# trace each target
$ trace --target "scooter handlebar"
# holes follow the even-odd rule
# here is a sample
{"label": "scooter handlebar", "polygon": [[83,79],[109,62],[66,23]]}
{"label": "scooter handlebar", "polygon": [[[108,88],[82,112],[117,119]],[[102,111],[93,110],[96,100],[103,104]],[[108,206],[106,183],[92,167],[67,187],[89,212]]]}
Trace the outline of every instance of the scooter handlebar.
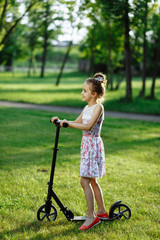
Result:
{"label": "scooter handlebar", "polygon": [[[60,124],[61,121],[55,119],[54,121],[54,125],[55,123],[57,127],[61,125]],[[63,123],[63,127],[66,128],[68,127],[68,124],[67,123]],[[51,120],[50,121],[52,124]]]}

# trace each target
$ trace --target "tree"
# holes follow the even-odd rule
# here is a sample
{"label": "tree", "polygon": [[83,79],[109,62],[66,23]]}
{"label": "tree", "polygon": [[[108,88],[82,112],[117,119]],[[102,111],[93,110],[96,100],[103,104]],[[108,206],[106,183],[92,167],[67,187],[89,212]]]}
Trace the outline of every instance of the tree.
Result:
{"label": "tree", "polygon": [[[112,19],[112,22],[117,21],[123,26],[120,29],[122,30],[121,35],[125,36],[124,37],[124,58],[125,66],[126,86],[126,97],[127,101],[132,99],[132,95],[131,78],[132,78],[131,73],[131,60],[130,39],[130,34],[129,36],[130,28],[130,24],[129,13],[131,12],[131,8],[128,0],[112,0],[114,1],[108,0],[109,1],[103,0],[96,0],[94,7],[92,3],[92,8],[93,14],[97,16],[98,19],[100,12],[101,11],[95,11],[95,7],[98,6],[99,10],[100,9],[104,16],[106,15],[105,22],[106,28],[104,32],[105,34],[105,31],[108,31],[108,39],[105,41],[109,40],[108,43],[108,53],[109,59],[108,63],[110,74],[110,78],[112,79],[113,66],[113,62],[111,56],[112,56],[111,51],[112,53],[112,36],[111,29],[112,27],[110,22]],[[83,4],[88,4],[91,3],[87,0]]]}
{"label": "tree", "polygon": [[57,78],[56,82],[56,86],[58,86],[60,82],[60,80],[62,76],[64,68],[68,58],[72,45],[72,41],[69,41],[69,42],[66,53],[64,56],[60,70],[60,71]]}
{"label": "tree", "polygon": [[35,74],[35,55],[37,51],[37,47],[39,50],[40,46],[40,43],[38,37],[39,39],[40,31],[40,27],[41,23],[40,18],[41,20],[41,15],[39,11],[38,12],[39,7],[37,5],[37,8],[34,7],[30,12],[28,15],[28,23],[25,31],[24,36],[27,42],[29,52],[28,50],[28,77],[30,77],[31,73],[31,68]]}
{"label": "tree", "polygon": [[[114,21],[114,17],[112,11],[110,11],[110,4],[107,2],[98,0],[94,3],[89,1],[85,1],[84,4],[83,11],[86,12],[87,17],[90,19],[91,23],[89,27],[87,28],[88,30],[87,38],[80,48],[84,56],[89,59],[89,68],[88,75],[95,71],[102,71],[106,73],[108,81],[108,86],[110,85],[113,90],[113,81],[112,81],[115,68],[123,67],[119,65],[121,65],[123,57],[122,56],[123,48],[122,44],[123,40],[122,32],[122,28],[118,22]],[[102,70],[98,70],[98,68]]]}
{"label": "tree", "polygon": [[[140,35],[142,38],[143,43],[142,47],[143,51],[142,58],[142,88],[140,92],[139,97],[143,97],[145,94],[146,70],[146,64],[147,58],[146,60],[147,54],[147,40],[146,35],[147,31],[148,19],[148,14],[149,10],[148,7],[149,0],[144,1],[142,0],[136,0],[135,2],[134,0],[135,8],[135,17],[137,24],[139,21],[140,29],[138,31]],[[142,31],[139,31],[140,30]]]}
{"label": "tree", "polygon": [[143,49],[139,49],[139,52],[143,51],[142,52],[142,61],[141,59],[142,67],[142,88],[139,94],[139,97],[143,97],[145,96],[146,84],[146,79],[148,66],[146,65],[149,64],[149,54],[147,50],[148,49],[148,45],[150,45],[149,41],[150,41],[148,37],[147,39],[147,33],[149,33],[152,29],[151,24],[154,11],[154,2],[156,1],[148,0],[145,1],[141,0],[135,0],[134,3],[134,20],[133,20],[136,26],[138,25],[138,26],[135,33],[138,37],[141,40],[135,44],[137,45],[135,46],[140,46],[138,47]]}
{"label": "tree", "polygon": [[0,19],[0,32],[1,32],[3,24],[3,20],[5,16],[6,12],[7,4],[8,4],[8,0],[4,0],[4,3],[2,2],[3,3],[1,16]]}
{"label": "tree", "polygon": [[157,39],[156,38],[155,46],[158,46],[155,48],[154,55],[154,65],[153,69],[152,84],[149,98],[152,99],[154,99],[155,95],[154,97],[155,85],[156,79],[158,70],[158,66],[160,58],[160,41]]}
{"label": "tree", "polygon": [[[10,25],[7,29],[5,28],[6,22],[5,16],[6,16],[7,11],[11,10],[7,8],[12,8],[13,6],[17,7],[18,1],[16,4],[16,1],[11,1],[10,3],[6,0],[4,1],[4,4],[2,10],[0,24],[0,32],[2,32],[2,28],[4,29],[3,33],[1,37],[0,44],[0,49],[2,49],[7,39],[16,27],[17,25],[30,10],[37,2],[38,0],[33,1],[33,0],[30,1],[25,10],[23,14],[22,14],[18,17],[19,16],[14,16],[14,14],[12,14],[13,18],[13,21],[11,21]],[[12,13],[12,11],[9,12]]]}
{"label": "tree", "polygon": [[77,28],[79,30],[81,26],[81,24],[79,23],[81,16],[81,12],[79,10],[79,6],[76,1],[69,1],[65,3],[68,10],[67,17],[68,18],[65,19],[65,15],[64,18],[65,20],[67,20],[70,24],[71,28],[71,37],[70,35],[71,40],[69,41],[68,42],[67,50],[63,59],[59,74],[58,75],[56,82],[56,86],[58,86],[60,82],[60,80],[62,76],[64,68],[69,56],[73,43],[73,34],[75,29]]}
{"label": "tree", "polygon": [[130,43],[130,37],[129,33],[130,29],[129,14],[129,4],[128,0],[125,0],[124,5],[124,18],[125,34],[125,65],[126,82],[126,98],[127,100],[131,100],[132,96],[131,79],[132,78],[131,73],[131,60]]}
{"label": "tree", "polygon": [[[27,53],[27,47],[23,34],[25,26],[21,24],[18,24],[13,33],[9,35],[2,50],[1,49],[0,60],[0,64],[3,64],[5,67],[6,71],[8,71],[12,70],[12,67],[16,58],[16,60],[26,59]],[[16,38],[16,42],[15,40]]]}
{"label": "tree", "polygon": [[117,79],[117,84],[115,88],[114,89],[113,82],[113,76],[116,69],[117,72],[119,76],[122,68],[123,69],[124,68],[123,57],[123,46],[124,38],[123,29],[122,25],[120,21],[116,21],[118,20],[113,10],[112,11],[113,7],[111,0],[107,3],[104,1],[99,1],[103,3],[102,4],[101,9],[102,21],[104,25],[103,31],[104,33],[100,35],[103,36],[103,40],[102,49],[106,47],[107,53],[105,50],[105,54],[107,54],[107,60],[106,58],[107,67],[107,71],[108,87],[110,84],[110,89],[112,90],[117,89],[119,88],[119,84],[120,82],[118,77]]}
{"label": "tree", "polygon": [[152,28],[153,32],[152,37],[152,41],[153,51],[152,49],[153,55],[153,69],[152,84],[149,98],[152,99],[154,98],[155,85],[158,69],[158,67],[160,63],[160,7],[157,12],[158,13],[154,13],[152,20]]}
{"label": "tree", "polygon": [[130,33],[129,35],[130,29],[130,21],[129,14],[130,14],[132,9],[128,0],[114,0],[112,1],[114,2],[110,1],[110,5],[112,6],[112,10],[115,15],[122,24],[124,29],[124,56],[125,68],[126,86],[126,92],[125,96],[126,100],[130,101],[132,98],[132,87],[131,82],[132,78],[131,69],[131,58],[130,39]]}
{"label": "tree", "polygon": [[47,51],[49,35],[50,35],[50,31],[48,29],[51,22],[51,5],[49,1],[50,0],[45,0],[43,4],[44,12],[42,12],[43,24],[43,50],[42,59],[41,74],[41,78],[45,77],[44,76],[44,72],[46,60]]}
{"label": "tree", "polygon": [[42,19],[41,26],[41,31],[40,36],[42,39],[42,50],[43,48],[42,58],[41,75],[40,75],[43,79],[44,75],[45,67],[47,55],[47,52],[49,44],[51,44],[52,39],[56,39],[58,35],[61,31],[61,25],[56,24],[56,21],[61,21],[63,20],[62,13],[59,9],[59,11],[57,14],[57,9],[53,9],[54,5],[61,3],[60,1],[50,0],[42,0],[41,19]]}
{"label": "tree", "polygon": [[[142,0],[142,2],[144,5],[144,14],[143,21],[144,25],[143,36],[143,60],[142,65],[143,63],[142,68],[142,89],[140,93],[140,97],[143,97],[145,93],[145,89],[146,75],[146,63],[147,47],[146,33],[147,29],[147,24],[148,8],[148,1],[146,1],[148,0],[144,1],[144,4]],[[142,11],[142,8],[141,9]]]}

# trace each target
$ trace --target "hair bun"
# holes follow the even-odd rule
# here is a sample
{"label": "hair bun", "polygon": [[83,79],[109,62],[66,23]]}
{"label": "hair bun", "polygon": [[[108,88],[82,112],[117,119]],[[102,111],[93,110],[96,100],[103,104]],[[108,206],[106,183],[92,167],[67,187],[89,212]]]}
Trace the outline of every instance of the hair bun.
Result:
{"label": "hair bun", "polygon": [[106,75],[100,72],[95,74],[94,74],[93,78],[98,81],[102,83],[106,83],[105,84],[107,83],[106,76]]}
{"label": "hair bun", "polygon": [[99,76],[95,78],[94,79],[100,82],[104,81],[103,80],[103,77]]}

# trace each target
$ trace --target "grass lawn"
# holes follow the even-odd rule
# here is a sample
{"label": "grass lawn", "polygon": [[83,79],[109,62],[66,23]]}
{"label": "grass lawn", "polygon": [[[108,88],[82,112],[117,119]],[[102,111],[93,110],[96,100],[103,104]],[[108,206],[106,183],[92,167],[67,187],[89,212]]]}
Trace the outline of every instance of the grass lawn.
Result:
{"label": "grass lawn", "polygon": [[[37,76],[29,78],[19,73],[14,74],[8,73],[0,73],[0,100],[6,100],[22,102],[26,102],[51,105],[64,106],[83,107],[85,103],[81,102],[81,91],[83,83],[87,76],[84,74],[76,72],[64,73],[61,80],[61,84],[57,87],[55,85],[57,73],[46,77],[47,78],[42,79]],[[158,78],[156,82],[155,96],[155,100],[140,99],[136,97],[140,94],[139,93],[142,85],[141,78],[133,78],[132,82],[133,90],[133,102],[127,102],[124,100],[125,92],[125,82],[122,82],[118,91],[108,91],[106,95],[106,100],[104,104],[106,110],[121,111],[125,112],[144,113],[160,115],[160,81]],[[146,82],[146,96],[150,95],[151,79],[152,78],[148,78]]]}
{"label": "grass lawn", "polygon": [[[35,239],[39,240],[68,239],[74,239],[91,240],[89,239],[139,240],[160,239],[160,220],[159,216],[160,208],[160,176],[159,165],[160,153],[159,148],[160,144],[159,129],[160,125],[156,123],[128,120],[106,118],[103,125],[102,137],[104,142],[106,154],[106,175],[99,182],[103,190],[106,208],[109,210],[111,204],[120,199],[131,207],[132,217],[128,220],[121,220],[108,223],[104,222],[87,232],[79,232],[78,228],[82,223],[76,223],[68,222],[57,206],[53,203],[57,207],[58,213],[57,219],[53,222],[39,222],[36,218],[37,211],[41,205],[45,203],[47,192],[47,183],[49,179],[53,145],[55,133],[55,127],[49,123],[50,117],[57,113],[39,111],[7,108],[0,108],[0,109],[0,224],[0,239],[15,240]],[[59,143],[60,150],[58,154],[55,177],[54,188],[55,191],[65,205],[69,207],[76,215],[82,215],[86,213],[87,209],[83,192],[79,183],[80,143],[81,135],[81,131],[73,129],[61,129]],[[76,115],[65,114],[61,113],[58,117],[62,118],[73,119]]]}

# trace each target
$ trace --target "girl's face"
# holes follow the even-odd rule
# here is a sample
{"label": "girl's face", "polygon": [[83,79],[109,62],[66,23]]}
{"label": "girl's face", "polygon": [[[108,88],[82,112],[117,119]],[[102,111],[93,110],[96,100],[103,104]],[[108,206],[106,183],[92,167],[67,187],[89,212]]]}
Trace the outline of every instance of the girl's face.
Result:
{"label": "girl's face", "polygon": [[85,82],[83,86],[81,94],[82,96],[82,101],[84,101],[88,103],[94,96],[94,94],[92,93],[90,84],[88,84]]}

